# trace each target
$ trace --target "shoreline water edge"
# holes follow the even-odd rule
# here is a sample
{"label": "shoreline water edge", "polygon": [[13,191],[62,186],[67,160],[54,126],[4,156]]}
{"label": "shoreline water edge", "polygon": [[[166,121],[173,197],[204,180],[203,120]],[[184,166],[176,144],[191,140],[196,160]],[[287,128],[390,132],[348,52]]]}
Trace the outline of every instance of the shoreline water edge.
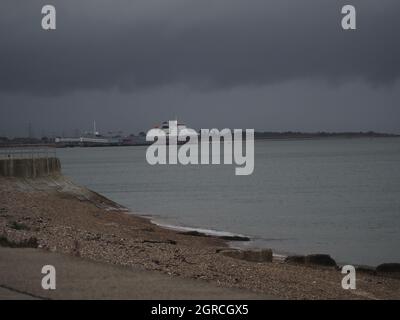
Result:
{"label": "shoreline water edge", "polygon": [[[273,259],[281,260],[283,261],[287,258],[294,257],[292,256],[298,257],[305,256],[297,252],[290,252],[277,250],[273,248],[265,246],[260,246],[255,244],[255,239],[250,236],[238,233],[234,233],[227,231],[216,230],[197,227],[191,227],[178,225],[174,225],[162,222],[155,218],[150,214],[137,214],[131,210],[127,209],[128,214],[137,215],[146,219],[149,219],[150,222],[162,228],[163,228],[179,232],[184,234],[201,237],[214,237],[225,241],[228,247],[237,250],[257,250],[268,249],[272,250]],[[367,270],[373,270],[383,264],[387,264],[387,262],[383,261],[376,266],[364,264],[355,264],[351,261],[335,261],[338,267],[341,267],[345,265],[352,265],[358,268],[364,268]],[[325,255],[331,255],[328,253],[322,253]]]}
{"label": "shoreline water edge", "polygon": [[[149,166],[145,160],[145,149],[125,148],[114,150],[110,148],[61,150],[57,153],[63,163],[63,173],[78,183],[99,192],[139,214],[149,214],[163,224],[219,230],[242,234],[252,238],[251,247],[273,247],[287,255],[320,252],[330,253],[338,262],[376,266],[386,261],[400,262],[400,257],[396,245],[400,240],[399,230],[400,222],[396,213],[400,204],[398,183],[400,172],[396,166],[400,156],[397,143],[393,139],[386,138],[377,140],[353,139],[332,141],[260,142],[256,149],[256,174],[246,178],[234,177],[230,166]],[[245,247],[251,243],[244,243]]]}
{"label": "shoreline water edge", "polygon": [[397,272],[392,272],[388,269],[359,268],[357,275],[357,290],[345,290],[341,287],[342,275],[339,267],[333,259],[326,255],[312,255],[302,258],[298,256],[286,258],[270,249],[252,250],[236,248],[230,244],[242,241],[252,241],[249,237],[224,232],[215,234],[208,234],[195,229],[176,226],[164,226],[150,217],[138,215],[97,193],[73,183],[60,174],[42,178],[28,179],[0,177],[0,245],[13,248],[28,247],[57,252],[114,264],[128,266],[140,266],[147,270],[158,271],[172,276],[204,280],[226,287],[237,288],[270,295],[278,298],[299,299],[400,299],[400,280]]}
{"label": "shoreline water edge", "polygon": [[[225,241],[228,247],[233,249],[242,250],[257,250],[268,249],[272,250],[273,258],[284,261],[284,259],[292,255],[297,255],[294,253],[290,253],[278,251],[273,248],[261,247],[254,244],[254,239],[250,236],[242,234],[225,231],[209,229],[198,227],[191,227],[178,225],[174,225],[163,222],[154,217],[150,214],[138,214],[139,216],[150,220],[150,222],[162,228],[163,228],[179,232],[184,234],[201,237],[213,237],[218,238]],[[137,214],[129,210],[129,214]],[[369,268],[372,268],[372,266],[365,266]]]}

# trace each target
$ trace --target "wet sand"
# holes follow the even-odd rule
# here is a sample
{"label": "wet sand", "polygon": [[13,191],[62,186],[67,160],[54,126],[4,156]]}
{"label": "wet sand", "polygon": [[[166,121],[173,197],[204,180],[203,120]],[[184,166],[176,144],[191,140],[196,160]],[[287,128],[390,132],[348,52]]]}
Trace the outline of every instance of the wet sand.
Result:
{"label": "wet sand", "polygon": [[[55,176],[51,178],[28,179],[4,178],[0,177],[0,236],[3,240],[3,247],[21,243],[38,245],[39,254],[46,251],[75,258],[109,265],[116,269],[124,266],[134,272],[138,270],[149,270],[149,279],[156,274],[162,274],[177,282],[189,280],[194,294],[198,293],[196,284],[214,287],[240,289],[244,297],[252,292],[261,297],[289,299],[400,299],[400,280],[357,272],[357,290],[343,290],[341,284],[343,275],[336,268],[307,266],[286,264],[279,260],[268,262],[258,263],[227,257],[220,252],[228,246],[224,240],[213,237],[202,237],[184,234],[156,226],[147,219],[129,213],[117,204],[87,189],[75,185],[61,176]],[[165,291],[152,291],[152,298],[161,300],[165,295]],[[8,250],[19,252],[26,249],[13,248]],[[82,298],[88,297],[82,291]],[[0,250],[0,257],[5,256]]]}

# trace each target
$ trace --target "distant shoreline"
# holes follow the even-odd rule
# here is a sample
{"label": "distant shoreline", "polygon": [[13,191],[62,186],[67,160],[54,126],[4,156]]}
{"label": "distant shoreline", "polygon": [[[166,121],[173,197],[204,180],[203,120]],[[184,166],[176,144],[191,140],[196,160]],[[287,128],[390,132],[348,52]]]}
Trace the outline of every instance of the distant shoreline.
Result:
{"label": "distant shoreline", "polygon": [[[400,138],[400,134],[382,133],[370,131],[371,132],[295,132],[291,131],[283,132],[265,132],[255,131],[254,138],[257,141],[270,140],[268,141],[293,140],[307,140],[330,139],[345,139],[368,138]],[[45,146],[50,147],[64,148],[77,147],[112,147],[135,146],[147,146],[151,143],[135,143],[133,144],[129,143],[123,144],[125,143],[98,143],[83,145],[59,144],[61,145],[56,144],[53,138],[44,138],[40,139],[32,138],[25,138],[27,137],[9,139],[5,137],[0,137],[0,148],[23,147],[41,147]]]}
{"label": "distant shoreline", "polygon": [[347,138],[358,138],[365,137],[369,138],[388,137],[400,137],[400,134],[394,134],[374,132],[373,131],[367,132],[296,132],[288,131],[286,132],[255,132],[255,138],[258,139],[284,138],[330,138],[334,137]]}
{"label": "distant shoreline", "polygon": [[[339,135],[325,136],[283,136],[277,137],[265,137],[255,136],[254,140],[257,142],[270,141],[305,141],[328,140],[340,140],[363,139],[372,139],[393,138],[400,138],[400,135],[383,135],[371,136],[365,135],[359,136],[353,135],[355,136],[343,136]],[[115,145],[111,144],[103,145],[94,145],[72,146],[68,145],[58,146],[54,146],[57,148],[86,148],[109,147],[146,147],[150,145],[151,144],[137,144]]]}

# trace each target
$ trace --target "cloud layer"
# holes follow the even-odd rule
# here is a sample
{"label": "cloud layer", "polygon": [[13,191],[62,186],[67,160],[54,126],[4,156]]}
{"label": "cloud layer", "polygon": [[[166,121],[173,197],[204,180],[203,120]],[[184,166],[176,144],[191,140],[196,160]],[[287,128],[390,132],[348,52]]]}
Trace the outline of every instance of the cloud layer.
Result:
{"label": "cloud layer", "polygon": [[57,31],[43,31],[40,26],[42,1],[27,1],[3,0],[0,5],[0,93],[23,93],[41,96],[67,94],[75,91],[116,89],[127,92],[150,89],[166,85],[185,84],[196,90],[216,90],[242,86],[266,85],[301,79],[318,79],[335,84],[351,81],[365,81],[377,86],[392,85],[400,76],[400,46],[398,34],[400,27],[400,2],[396,0],[352,0],[357,9],[357,31],[343,31],[340,26],[342,6],[348,2],[327,0],[204,0],[200,1],[188,0],[87,0],[51,1],[57,9]]}

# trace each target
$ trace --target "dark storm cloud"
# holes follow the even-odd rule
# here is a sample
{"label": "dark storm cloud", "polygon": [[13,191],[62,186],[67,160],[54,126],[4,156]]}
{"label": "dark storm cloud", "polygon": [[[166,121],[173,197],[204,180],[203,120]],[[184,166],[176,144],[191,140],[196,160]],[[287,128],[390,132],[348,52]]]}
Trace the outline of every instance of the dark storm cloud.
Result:
{"label": "dark storm cloud", "polygon": [[[398,35],[400,28],[400,2],[396,0],[353,0],[349,2],[357,7],[357,31],[343,31],[340,26],[340,8],[350,1],[328,0],[196,0],[144,0],[140,1],[112,0],[26,1],[2,0],[0,6],[0,91],[4,93],[20,92],[41,95],[67,93],[79,90],[115,88],[126,91],[176,84],[186,84],[196,88],[225,88],[250,85],[262,85],[304,78],[319,78],[336,83],[351,79],[364,80],[378,85],[393,83],[400,75],[400,47]],[[43,31],[40,26],[42,6],[48,3],[55,4],[57,11],[57,31]]]}

